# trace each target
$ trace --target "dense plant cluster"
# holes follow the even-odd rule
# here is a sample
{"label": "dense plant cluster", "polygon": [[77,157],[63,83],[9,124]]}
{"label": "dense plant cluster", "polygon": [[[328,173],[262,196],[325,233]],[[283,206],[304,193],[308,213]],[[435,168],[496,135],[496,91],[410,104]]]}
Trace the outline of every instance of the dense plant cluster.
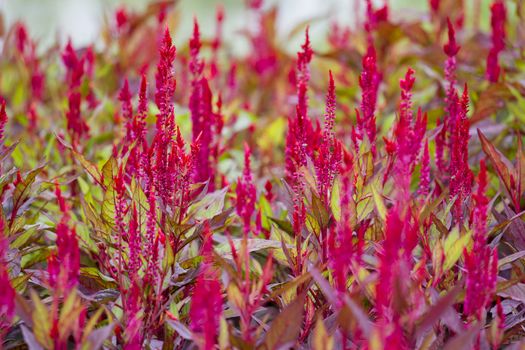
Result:
{"label": "dense plant cluster", "polygon": [[[194,21],[193,33],[187,44],[176,48],[173,43],[178,16],[188,16],[170,2],[154,2],[142,14],[119,8],[103,33],[101,45],[79,48],[70,43],[40,49],[21,22],[4,32],[0,70],[0,348],[59,349],[471,349],[517,349],[524,336],[525,304],[525,150],[522,139],[525,110],[525,3],[521,1],[475,1],[472,8],[459,1],[429,0],[429,12],[412,21],[392,12],[387,3],[379,9],[371,0],[356,2],[363,14],[354,28],[333,21],[323,48],[313,49],[308,28],[301,26],[292,32],[304,38],[296,56],[288,54],[276,33],[277,10],[256,0],[244,4],[252,25],[242,33],[251,48],[246,56],[235,54],[222,30],[228,14],[219,6],[213,38],[202,38],[197,17]],[[479,15],[490,12],[489,31],[480,28]]]}

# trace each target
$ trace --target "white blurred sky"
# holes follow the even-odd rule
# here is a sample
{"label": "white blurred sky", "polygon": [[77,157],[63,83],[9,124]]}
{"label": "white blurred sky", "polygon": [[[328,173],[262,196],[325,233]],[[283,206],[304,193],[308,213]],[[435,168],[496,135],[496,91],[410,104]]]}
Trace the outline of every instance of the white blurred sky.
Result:
{"label": "white blurred sky", "polygon": [[[148,0],[10,0],[0,0],[0,8],[4,16],[5,23],[9,25],[21,18],[28,26],[32,37],[38,38],[45,47],[57,38],[63,42],[70,36],[73,40],[76,46],[82,46],[97,40],[100,27],[104,20],[104,16],[109,16],[119,4],[124,3],[134,9],[140,9],[147,4]],[[280,8],[278,22],[278,28],[281,35],[286,33],[298,23],[309,18],[324,16],[328,18],[336,18],[342,23],[352,23],[354,19],[354,1],[366,2],[364,0],[266,0],[265,4],[275,4]],[[184,14],[180,28],[178,41],[186,40],[190,33],[193,14],[197,16],[201,25],[204,35],[212,33],[214,21],[213,19],[216,6],[221,2],[225,6],[227,19],[225,28],[227,38],[238,29],[250,24],[250,19],[245,16],[244,7],[244,0],[180,0],[177,6],[181,6]],[[396,14],[396,9],[404,8],[403,16],[414,16],[426,8],[428,0],[390,0]],[[316,34],[321,35],[328,28],[326,20],[312,26],[314,41]],[[378,5],[385,0],[377,0]]]}

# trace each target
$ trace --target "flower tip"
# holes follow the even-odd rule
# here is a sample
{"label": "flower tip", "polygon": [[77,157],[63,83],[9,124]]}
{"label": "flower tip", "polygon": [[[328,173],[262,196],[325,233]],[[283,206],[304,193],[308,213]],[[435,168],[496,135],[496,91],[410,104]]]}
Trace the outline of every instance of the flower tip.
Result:
{"label": "flower tip", "polygon": [[448,43],[444,45],[444,50],[447,55],[447,56],[451,57],[456,56],[460,48],[461,47],[457,45],[454,27],[450,19],[451,18],[447,18],[448,34]]}

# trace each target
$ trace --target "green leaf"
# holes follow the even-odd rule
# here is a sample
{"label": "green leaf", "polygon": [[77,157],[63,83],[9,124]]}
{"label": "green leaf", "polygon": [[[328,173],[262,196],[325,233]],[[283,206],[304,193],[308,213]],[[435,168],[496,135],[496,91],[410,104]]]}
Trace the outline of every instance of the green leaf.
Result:
{"label": "green leaf", "polygon": [[[251,238],[247,240],[248,252],[253,252],[271,248],[276,249],[281,248],[281,242],[273,240],[269,240],[256,238]],[[227,241],[218,245],[215,249],[216,253],[227,259],[232,259],[230,245]],[[243,239],[239,238],[232,239],[232,242],[238,252],[240,250]]]}
{"label": "green leaf", "polygon": [[371,184],[371,189],[373,196],[375,206],[380,217],[383,221],[386,221],[387,210],[382,197],[381,195],[377,189],[375,184]]}
{"label": "green leaf", "polygon": [[34,326],[33,331],[35,339],[46,349],[53,349],[53,342],[50,337],[50,333],[52,324],[51,323],[50,316],[46,307],[35,292],[31,290],[31,298],[33,302],[32,322]]}
{"label": "green leaf", "polygon": [[202,220],[211,219],[222,212],[224,207],[225,197],[228,190],[228,186],[222,189],[208,194],[203,198],[199,201],[191,206],[188,213],[188,216],[193,217],[198,220]]}
{"label": "green leaf", "polygon": [[460,237],[459,229],[455,228],[449,234],[445,240],[444,245],[444,250],[445,258],[444,262],[443,267],[444,272],[452,268],[462,255],[469,242],[471,238],[472,231],[469,231]]}
{"label": "green leaf", "polygon": [[330,200],[330,204],[332,212],[332,214],[335,219],[335,220],[340,221],[341,215],[341,205],[340,201],[341,183],[340,181],[337,177],[335,181],[332,188],[332,192]]}

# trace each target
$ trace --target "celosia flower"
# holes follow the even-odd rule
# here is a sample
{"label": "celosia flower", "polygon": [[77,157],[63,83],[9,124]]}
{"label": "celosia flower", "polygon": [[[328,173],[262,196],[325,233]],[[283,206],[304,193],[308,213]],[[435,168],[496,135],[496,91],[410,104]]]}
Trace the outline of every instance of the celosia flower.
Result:
{"label": "celosia flower", "polygon": [[430,191],[430,169],[431,171],[430,164],[430,158],[428,144],[428,140],[425,144],[422,158],[421,163],[421,172],[420,179],[419,194],[424,197],[428,195]]}
{"label": "celosia flower", "polygon": [[433,13],[437,13],[439,11],[441,0],[429,0],[430,9],[431,9]]}
{"label": "celosia flower", "polygon": [[299,167],[306,165],[307,161],[307,157],[311,157],[312,153],[313,129],[312,124],[308,116],[308,85],[310,77],[309,65],[312,58],[313,54],[310,44],[308,28],[305,34],[305,41],[301,47],[302,49],[297,55],[297,75],[296,79],[297,93],[298,100],[295,111],[295,118],[291,117],[288,118],[288,132],[286,142],[286,165],[287,175],[293,178]]}
{"label": "celosia flower", "polygon": [[456,220],[461,221],[462,215],[463,201],[471,194],[472,179],[472,175],[468,161],[469,122],[467,116],[469,100],[467,86],[466,83],[461,101],[458,101],[452,115],[451,124],[455,127],[451,131],[451,144],[450,149],[451,153],[450,168],[450,193],[451,197],[457,197],[454,207],[453,213]]}
{"label": "celosia flower", "polygon": [[125,119],[126,123],[126,130],[127,132],[126,137],[128,142],[133,140],[136,138],[132,134],[132,129],[133,109],[131,101],[132,96],[129,90],[129,84],[126,78],[118,96],[118,99],[121,103],[121,110],[122,114]]}
{"label": "celosia flower", "polygon": [[6,104],[5,100],[2,99],[0,103],[0,146],[2,145],[4,141],[4,137],[5,127],[7,123],[8,120],[6,112]]}
{"label": "celosia flower", "polygon": [[189,108],[191,113],[193,142],[199,141],[199,154],[197,158],[197,163],[195,167],[194,182],[204,182],[209,181],[209,188],[211,192],[215,189],[215,178],[213,162],[213,157],[218,140],[214,139],[219,136],[218,131],[219,128],[217,115],[213,112],[212,97],[212,93],[207,79],[202,76],[204,65],[203,61],[199,57],[201,45],[199,28],[197,20],[195,18],[193,35],[190,41],[190,53],[191,57],[189,67],[192,74],[192,88],[189,103]]}
{"label": "celosia flower", "polygon": [[[375,155],[376,151],[376,122],[375,113],[379,84],[381,79],[381,75],[377,69],[375,48],[370,44],[362,61],[363,69],[359,79],[359,83],[361,90],[361,105],[360,103],[361,114],[357,113],[356,120],[356,136],[358,142],[364,140],[365,135],[366,135],[370,144],[372,153]],[[355,144],[356,148],[359,148],[359,144]]]}
{"label": "celosia flower", "polygon": [[210,79],[213,80],[217,76],[219,72],[218,55],[219,50],[222,44],[222,40],[224,16],[224,7],[218,4],[216,12],[216,25],[215,36],[212,43],[212,57],[210,63]]}
{"label": "celosia flower", "polygon": [[352,196],[353,188],[350,182],[349,176],[343,177],[342,195],[340,201],[341,213],[341,217],[334,227],[332,225],[328,238],[328,255],[329,265],[332,270],[336,289],[341,293],[345,292],[351,266],[352,260],[359,261],[360,257],[359,247],[361,243],[359,236],[357,246],[353,241],[353,230],[351,226],[351,218],[353,214],[351,210],[350,201]]}
{"label": "celosia flower", "polygon": [[247,237],[251,230],[251,219],[255,210],[256,196],[256,191],[251,170],[250,161],[251,152],[249,147],[245,142],[244,165],[244,169],[241,177],[238,179],[236,191],[237,196],[236,203],[236,208],[238,215],[242,218],[244,227],[244,235]]}
{"label": "celosia flower", "polygon": [[[426,130],[427,120],[426,114],[423,114],[419,108],[416,120],[414,120],[412,109],[412,89],[415,81],[413,69],[409,68],[406,73],[405,78],[400,81],[401,95],[401,100],[399,110],[399,115],[394,127],[394,141],[387,141],[387,150],[392,149],[389,153],[395,154],[395,160],[393,166],[394,174],[396,178],[395,181],[400,185],[400,189],[408,193],[411,175],[413,171],[422,146],[422,141]],[[389,174],[389,168],[384,176]]]}
{"label": "celosia flower", "polygon": [[15,27],[16,39],[16,48],[23,56],[29,36],[28,35],[26,26],[22,23],[16,23]]}
{"label": "celosia flower", "polygon": [[124,312],[125,314],[124,329],[126,337],[124,347],[127,350],[138,350],[143,348],[143,338],[142,334],[143,330],[142,310],[141,287],[137,278],[132,278],[130,288],[123,291]]}
{"label": "celosia flower", "polygon": [[490,247],[487,243],[487,222],[488,200],[485,193],[487,188],[487,176],[485,163],[482,159],[480,163],[480,170],[477,181],[477,190],[474,196],[475,204],[473,215],[473,238],[474,244],[470,252],[465,252],[466,284],[466,292],[464,306],[464,312],[466,315],[473,316],[481,320],[486,307],[494,294],[496,285],[498,269],[498,261],[497,250]]}
{"label": "celosia flower", "polygon": [[10,328],[15,312],[15,291],[12,286],[10,280],[7,267],[8,267],[7,254],[9,246],[7,240],[4,235],[5,225],[2,217],[0,214],[0,284],[3,288],[0,288],[0,345],[3,341],[3,338]]}
{"label": "celosia flower", "polygon": [[504,50],[505,46],[506,30],[505,32],[506,12],[506,8],[504,2],[500,0],[496,0],[491,6],[491,19],[492,33],[491,37],[492,41],[492,45],[487,58],[487,69],[486,74],[489,81],[493,83],[497,82],[500,74],[501,68],[498,60],[500,52]]}
{"label": "celosia flower", "polygon": [[388,20],[389,8],[387,3],[382,7],[376,10],[375,11],[373,7],[372,0],[366,0],[366,6],[367,4],[366,12],[367,16],[365,24],[365,30],[369,33],[375,29],[379,23],[383,22]]}
{"label": "celosia flower", "polygon": [[251,43],[252,49],[248,62],[251,68],[256,74],[257,77],[265,80],[272,77],[277,70],[279,66],[278,52],[275,47],[271,39],[272,37],[271,31],[267,24],[270,15],[262,9],[263,0],[251,0],[249,6],[256,18],[257,26],[249,34],[249,39]]}
{"label": "celosia flower", "polygon": [[77,147],[80,139],[88,135],[89,131],[89,127],[81,115],[81,108],[82,96],[80,92],[80,85],[85,72],[84,69],[85,58],[83,57],[79,59],[70,41],[68,43],[62,54],[62,61],[66,68],[66,79],[68,86],[68,111],[66,112],[67,128],[71,136],[73,146]]}
{"label": "celosia flower", "polygon": [[124,28],[128,23],[129,19],[129,16],[125,7],[123,6],[118,8],[115,12],[115,21],[117,28],[117,32],[122,32]]}
{"label": "celosia flower", "polygon": [[156,87],[155,100],[160,112],[157,121],[157,128],[164,131],[165,129],[170,130],[170,127],[168,119],[173,109],[173,97],[176,86],[176,80],[173,71],[173,66],[176,55],[176,49],[172,42],[168,27],[166,28],[162,42],[159,51],[160,56],[157,66],[157,71],[155,76],[156,80]]}
{"label": "celosia flower", "polygon": [[57,240],[56,238],[57,252],[50,256],[48,260],[49,283],[54,288],[66,292],[70,290],[76,286],[78,282],[80,263],[80,252],[75,229],[68,226],[68,222],[70,217],[69,211],[61,192],[60,188],[57,183],[54,190],[62,213],[62,217],[56,228]]}
{"label": "celosia flower", "polygon": [[334,48],[339,49],[343,49],[347,47],[349,42],[351,33],[350,28],[346,26],[342,27],[337,21],[331,21],[330,29],[327,40]]}
{"label": "celosia flower", "polygon": [[76,88],[81,85],[81,80],[84,74],[84,58],[78,58],[78,57],[72,45],[71,40],[69,40],[62,54],[62,59],[63,63],[66,68],[67,72],[67,81],[70,89]]}
{"label": "celosia flower", "polygon": [[203,236],[204,241],[201,254],[204,258],[200,268],[200,272],[195,285],[191,299],[190,314],[191,326],[191,330],[199,336],[196,339],[200,349],[205,350],[213,350],[217,341],[219,321],[222,313],[222,304],[221,285],[218,279],[217,273],[214,269],[212,264],[213,260],[213,253],[211,231],[208,222],[205,222]]}
{"label": "celosia flower", "polygon": [[400,197],[389,211],[386,219],[385,238],[383,244],[383,250],[379,260],[379,269],[378,282],[376,286],[376,305],[375,307],[379,317],[378,323],[381,330],[381,336],[387,349],[408,349],[407,341],[401,327],[401,316],[394,306],[393,294],[396,287],[396,281],[410,279],[408,273],[413,265],[412,258],[412,251],[417,244],[418,238],[418,224],[408,211],[406,198]]}

